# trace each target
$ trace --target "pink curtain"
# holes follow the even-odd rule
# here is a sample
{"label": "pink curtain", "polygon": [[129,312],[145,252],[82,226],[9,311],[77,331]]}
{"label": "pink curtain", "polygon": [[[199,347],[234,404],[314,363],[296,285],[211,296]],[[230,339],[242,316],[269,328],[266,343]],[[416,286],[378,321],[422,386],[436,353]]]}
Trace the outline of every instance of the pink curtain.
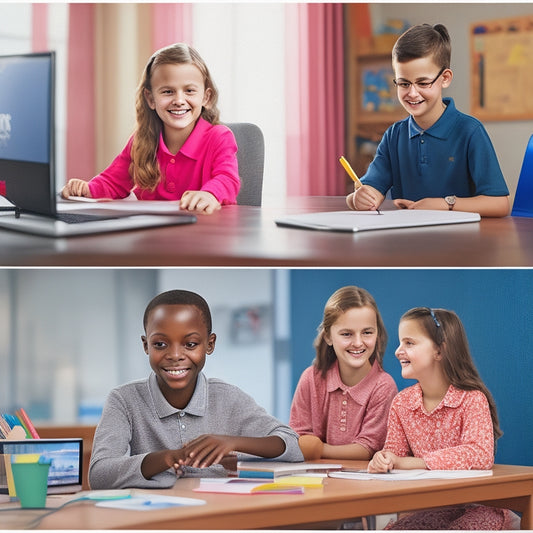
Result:
{"label": "pink curtain", "polygon": [[286,6],[287,36],[287,195],[345,195],[345,173],[337,160],[345,151],[344,120],[344,58],[343,35],[343,4],[290,4]]}
{"label": "pink curtain", "polygon": [[157,50],[165,46],[178,42],[184,42],[188,44],[192,44],[192,4],[174,3],[163,4],[151,4],[152,18],[152,45],[153,51]]}
{"label": "pink curtain", "polygon": [[32,52],[41,52],[49,50],[48,41],[48,5],[45,3],[32,4]]}
{"label": "pink curtain", "polygon": [[94,63],[95,59],[94,48],[94,38],[95,16],[93,4],[82,4],[70,3],[69,8],[69,29],[67,79],[67,144],[66,179],[75,178],[91,178],[95,173],[96,144],[95,139],[95,126]]}

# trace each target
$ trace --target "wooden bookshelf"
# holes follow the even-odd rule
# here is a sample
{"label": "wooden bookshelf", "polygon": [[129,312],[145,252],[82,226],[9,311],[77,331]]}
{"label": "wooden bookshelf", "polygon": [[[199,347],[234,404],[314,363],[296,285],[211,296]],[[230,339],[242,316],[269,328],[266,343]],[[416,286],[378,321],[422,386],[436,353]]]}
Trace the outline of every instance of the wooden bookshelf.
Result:
{"label": "wooden bookshelf", "polygon": [[[344,4],[345,36],[345,68],[346,148],[346,157],[359,176],[364,175],[374,155],[375,149],[388,126],[408,115],[397,100],[396,91],[392,82],[393,74],[391,63],[391,50],[398,36],[392,35],[383,35],[375,36],[371,34],[370,21],[365,19],[368,15],[368,6],[364,4]],[[353,183],[347,179],[347,192],[353,191]]]}

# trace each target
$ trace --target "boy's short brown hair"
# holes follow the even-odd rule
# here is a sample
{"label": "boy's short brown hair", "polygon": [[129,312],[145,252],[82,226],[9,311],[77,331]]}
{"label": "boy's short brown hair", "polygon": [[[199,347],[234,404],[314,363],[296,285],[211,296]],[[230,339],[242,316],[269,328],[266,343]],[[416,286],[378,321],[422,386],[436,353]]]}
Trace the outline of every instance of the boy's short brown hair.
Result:
{"label": "boy's short brown hair", "polygon": [[441,24],[431,25],[426,23],[413,26],[401,35],[396,42],[392,51],[392,60],[400,63],[404,63],[411,60],[431,56],[438,67],[450,68],[451,58],[451,43],[448,31],[445,26]]}

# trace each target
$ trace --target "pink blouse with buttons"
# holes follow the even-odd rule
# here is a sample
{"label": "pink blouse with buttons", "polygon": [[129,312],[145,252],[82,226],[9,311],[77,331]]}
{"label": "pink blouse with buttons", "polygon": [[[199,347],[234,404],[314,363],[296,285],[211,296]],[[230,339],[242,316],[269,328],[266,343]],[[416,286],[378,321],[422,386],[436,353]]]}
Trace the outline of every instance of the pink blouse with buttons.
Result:
{"label": "pink blouse with buttons", "polygon": [[387,436],[384,448],[401,457],[410,456],[422,458],[429,469],[451,470],[456,469],[491,469],[494,461],[494,444],[493,425],[487,398],[481,391],[475,390],[467,391],[458,389],[451,385],[440,404],[430,412],[426,411],[423,402],[422,389],[418,383],[400,392],[393,400],[390,411]]}
{"label": "pink blouse with buttons", "polygon": [[161,133],[157,154],[157,158],[162,174],[161,180],[153,191],[141,189],[133,185],[133,181],[129,171],[131,156],[132,136],[123,150],[103,172],[92,179],[88,183],[91,194],[94,198],[110,198],[117,199],[127,197],[131,191],[141,200],[178,200],[186,190],[200,190],[212,193],[222,205],[235,203],[240,187],[240,181],[236,156],[237,148],[234,136],[230,129],[223,125],[213,125],[200,118],[187,140],[177,154],[173,154],[168,151]]}
{"label": "pink blouse with buttons", "polygon": [[370,372],[361,382],[350,388],[341,381],[337,360],[324,377],[314,366],[308,367],[302,374],[295,392],[291,408],[289,425],[299,434],[312,434],[331,445],[339,445],[357,443],[364,447],[372,453],[382,448],[386,434],[386,422],[391,401],[398,391],[394,379],[375,362]]}

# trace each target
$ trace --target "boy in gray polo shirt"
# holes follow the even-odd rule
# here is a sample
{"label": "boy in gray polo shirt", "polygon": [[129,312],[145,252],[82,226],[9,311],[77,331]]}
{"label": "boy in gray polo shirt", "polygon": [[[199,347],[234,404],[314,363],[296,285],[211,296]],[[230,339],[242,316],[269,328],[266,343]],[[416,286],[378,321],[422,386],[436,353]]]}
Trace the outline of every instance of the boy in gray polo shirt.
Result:
{"label": "boy in gray polo shirt", "polygon": [[90,486],[94,489],[105,489],[131,487],[164,488],[173,486],[177,476],[207,476],[226,475],[223,463],[233,458],[257,457],[272,458],[283,461],[303,461],[298,442],[298,435],[290,428],[271,416],[248,395],[238,388],[215,378],[207,378],[202,372],[206,356],[214,351],[216,336],[211,330],[211,317],[209,308],[203,297],[189,291],[175,290],[160,294],[151,301],[145,310],[143,345],[153,371],[148,378],[128,383],[113,389],[107,400],[95,434],[89,472]]}

